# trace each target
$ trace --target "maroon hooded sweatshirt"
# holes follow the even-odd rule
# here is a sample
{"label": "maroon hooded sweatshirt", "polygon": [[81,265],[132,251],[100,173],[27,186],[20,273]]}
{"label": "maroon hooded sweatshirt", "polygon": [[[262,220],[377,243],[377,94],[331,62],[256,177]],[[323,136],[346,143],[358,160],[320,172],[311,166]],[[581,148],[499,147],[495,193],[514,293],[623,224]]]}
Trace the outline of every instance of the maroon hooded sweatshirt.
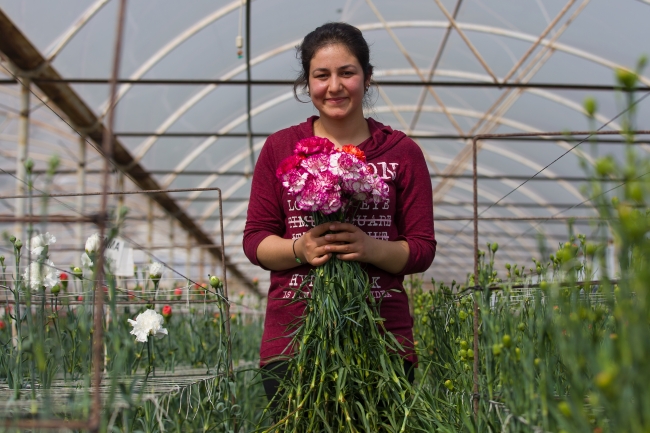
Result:
{"label": "maroon hooded sweatshirt", "polygon": [[[380,313],[385,320],[385,327],[393,333],[404,347],[406,359],[415,363],[416,357],[413,351],[412,317],[409,312],[408,300],[402,284],[404,275],[423,272],[429,268],[435,255],[436,247],[433,219],[432,188],[428,169],[421,148],[403,133],[369,118],[367,120],[371,136],[357,147],[366,154],[366,161],[389,186],[389,199],[382,203],[363,205],[354,217],[354,224],[373,238],[391,241],[406,240],[410,251],[406,267],[398,274],[392,274],[369,264],[361,264],[370,277],[372,295],[377,299],[381,298]],[[310,229],[311,214],[296,208],[294,200],[276,177],[275,172],[281,161],[292,154],[295,145],[299,140],[313,136],[313,122],[318,118],[314,115],[305,122],[280,131],[268,137],[255,166],[243,242],[244,252],[253,264],[263,267],[257,259],[257,249],[262,240],[273,234],[288,239],[296,239]],[[271,271],[271,276],[260,356],[261,365],[290,355],[290,325],[304,313],[304,303],[292,302],[293,289],[297,289],[313,267],[307,264],[283,271]]]}

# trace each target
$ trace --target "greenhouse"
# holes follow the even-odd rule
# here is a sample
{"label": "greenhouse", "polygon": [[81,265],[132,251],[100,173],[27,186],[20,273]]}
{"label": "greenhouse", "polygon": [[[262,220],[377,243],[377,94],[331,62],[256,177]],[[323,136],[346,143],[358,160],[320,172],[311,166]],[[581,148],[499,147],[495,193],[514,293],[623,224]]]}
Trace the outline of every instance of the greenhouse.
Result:
{"label": "greenhouse", "polygon": [[650,213],[650,90],[648,0],[523,0],[515,2],[471,0],[338,0],[323,2],[289,0],[87,1],[0,0],[0,431],[205,432],[645,432],[650,431],[650,363]]}

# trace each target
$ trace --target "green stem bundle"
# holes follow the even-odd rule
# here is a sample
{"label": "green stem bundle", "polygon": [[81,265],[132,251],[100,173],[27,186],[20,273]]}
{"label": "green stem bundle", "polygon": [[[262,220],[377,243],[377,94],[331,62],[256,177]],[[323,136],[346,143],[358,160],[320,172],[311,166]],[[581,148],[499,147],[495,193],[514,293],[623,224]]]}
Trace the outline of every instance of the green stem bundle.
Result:
{"label": "green stem bundle", "polygon": [[[400,432],[417,430],[434,431],[432,408],[407,379],[402,356],[404,350],[393,334],[386,330],[379,312],[379,302],[371,295],[369,277],[358,262],[342,261],[335,256],[325,264],[313,270],[297,291],[293,302],[305,302],[305,313],[294,332],[291,345],[296,354],[288,362],[288,370],[276,397],[279,413],[275,414],[277,422],[267,431],[302,432],[313,431],[386,432]],[[315,215],[316,225],[327,221],[323,215]],[[330,217],[329,221],[338,220],[336,215]]]}

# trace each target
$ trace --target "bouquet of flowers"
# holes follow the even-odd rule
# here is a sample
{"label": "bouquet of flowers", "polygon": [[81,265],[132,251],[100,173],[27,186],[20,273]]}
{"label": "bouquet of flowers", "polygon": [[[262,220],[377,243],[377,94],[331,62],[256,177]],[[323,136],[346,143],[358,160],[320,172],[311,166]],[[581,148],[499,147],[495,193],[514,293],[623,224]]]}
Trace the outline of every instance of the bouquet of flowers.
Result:
{"label": "bouquet of flowers", "polygon": [[[288,362],[287,373],[268,409],[275,408],[274,423],[267,431],[301,432],[340,431],[433,431],[431,418],[435,412],[406,379],[402,356],[403,348],[394,336],[384,328],[377,301],[371,296],[369,278],[358,262],[338,260],[334,255],[327,263],[313,270],[298,289],[293,302],[305,302],[305,313],[294,326],[291,346],[295,354]],[[315,224],[333,221],[344,221],[363,203],[380,202],[388,198],[388,187],[365,162],[365,155],[356,146],[348,145],[336,150],[334,143],[324,138],[312,137],[297,142],[293,154],[281,162],[275,174],[295,198],[297,207],[312,212]]]}
{"label": "bouquet of flowers", "polygon": [[347,145],[337,150],[331,141],[325,138],[312,137],[298,142],[294,150],[294,154],[283,160],[275,175],[295,198],[297,207],[303,210],[325,215],[338,214],[342,216],[349,205],[370,202],[378,203],[388,198],[388,187],[380,177],[376,176],[365,162],[365,154],[354,145]]}

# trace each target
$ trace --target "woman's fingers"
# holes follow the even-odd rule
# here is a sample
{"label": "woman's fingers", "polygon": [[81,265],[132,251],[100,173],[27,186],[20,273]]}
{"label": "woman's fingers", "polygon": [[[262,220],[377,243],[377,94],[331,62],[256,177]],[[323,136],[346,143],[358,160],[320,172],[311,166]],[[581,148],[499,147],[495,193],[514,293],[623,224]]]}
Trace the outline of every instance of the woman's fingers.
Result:
{"label": "woman's fingers", "polygon": [[328,261],[329,261],[332,255],[333,254],[326,254],[324,255],[315,257],[309,262],[314,266],[320,266],[324,264]]}

